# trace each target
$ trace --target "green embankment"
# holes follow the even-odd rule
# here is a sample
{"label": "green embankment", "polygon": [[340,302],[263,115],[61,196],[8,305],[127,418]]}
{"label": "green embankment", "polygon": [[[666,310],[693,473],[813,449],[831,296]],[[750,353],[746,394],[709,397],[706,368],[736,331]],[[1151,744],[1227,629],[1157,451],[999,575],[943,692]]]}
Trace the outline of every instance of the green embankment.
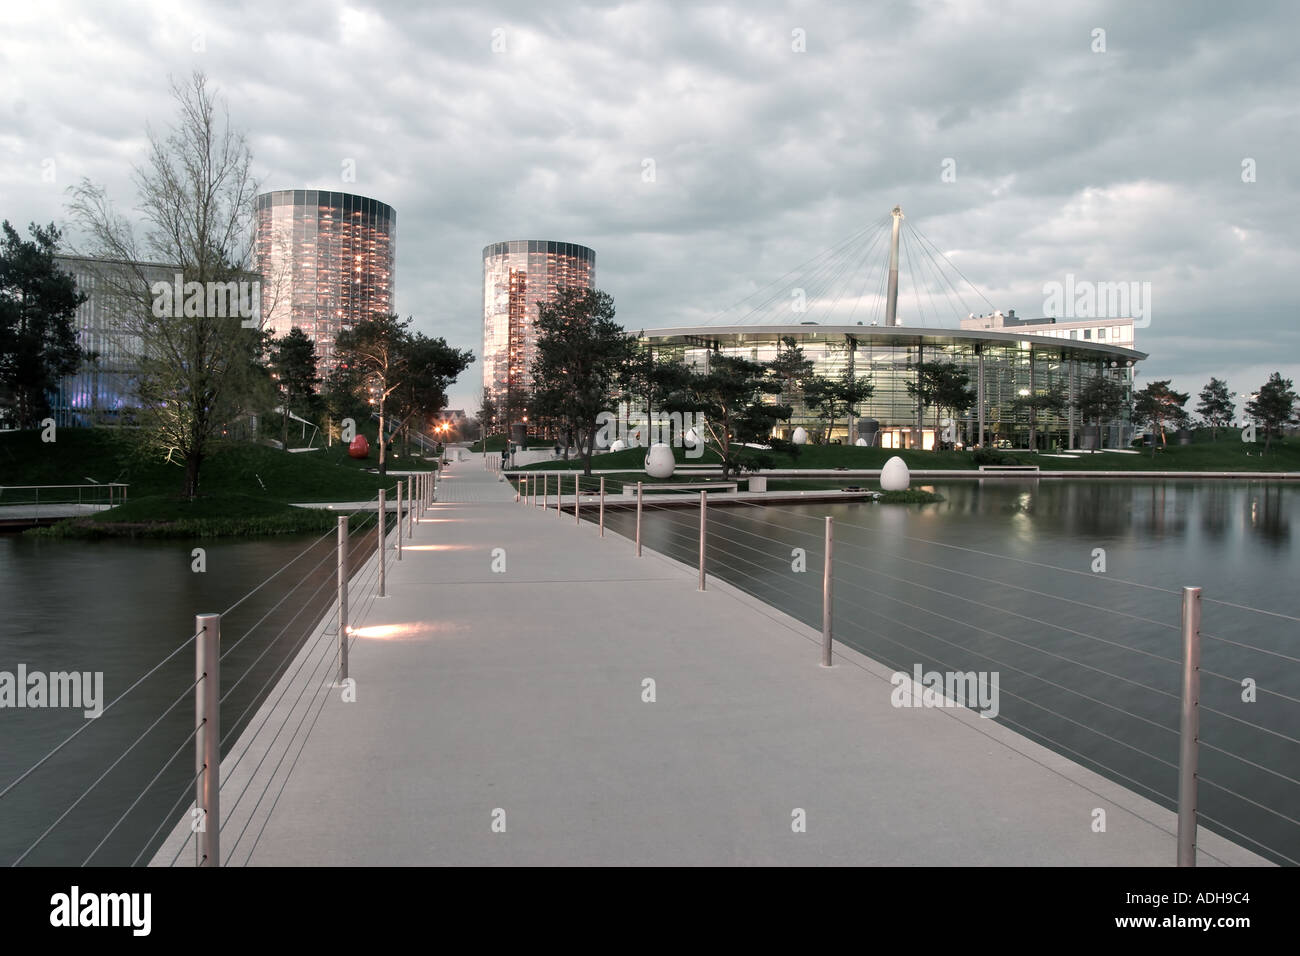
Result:
{"label": "green embankment", "polygon": [[[29,533],[55,537],[251,535],[324,531],[338,520],[334,511],[290,507],[292,502],[367,501],[374,498],[380,488],[393,489],[397,479],[366,472],[378,464],[374,447],[368,460],[349,459],[339,443],[324,451],[292,453],[248,442],[217,442],[200,470],[200,495],[192,501],[179,498],[184,471],[181,465],[137,448],[129,435],[106,429],[59,429],[55,442],[43,443],[37,431],[0,433],[0,487],[0,505],[30,503],[33,494],[12,488],[17,485],[62,485],[119,482],[129,484],[128,503],[92,516],[72,519]],[[394,470],[428,470],[434,463],[399,456],[388,463]],[[58,492],[43,492],[41,501],[60,500]],[[82,491],[85,501],[95,500],[93,491]],[[76,500],[76,492],[69,492],[62,500]]]}
{"label": "green embankment", "polygon": [[[1300,472],[1300,439],[1274,440],[1270,454],[1263,454],[1263,441],[1251,445],[1242,442],[1230,431],[1216,442],[1207,441],[1158,449],[1153,457],[1148,447],[1139,454],[1104,452],[1069,458],[1023,451],[998,453],[999,460],[1006,464],[1033,464],[1045,471],[1146,471],[1225,472],[1229,471]],[[768,457],[772,463],[763,469],[854,470],[879,470],[889,458],[897,455],[913,470],[973,470],[979,465],[973,452],[900,450],[834,445],[804,445],[796,456],[777,451],[751,452]],[[592,457],[593,469],[641,469],[644,459],[645,449],[630,449]],[[525,466],[523,470],[557,471],[582,469],[582,461],[549,460]],[[683,448],[673,449],[677,461],[682,464],[716,464],[720,461],[714,449],[708,449],[703,458],[686,459]]]}

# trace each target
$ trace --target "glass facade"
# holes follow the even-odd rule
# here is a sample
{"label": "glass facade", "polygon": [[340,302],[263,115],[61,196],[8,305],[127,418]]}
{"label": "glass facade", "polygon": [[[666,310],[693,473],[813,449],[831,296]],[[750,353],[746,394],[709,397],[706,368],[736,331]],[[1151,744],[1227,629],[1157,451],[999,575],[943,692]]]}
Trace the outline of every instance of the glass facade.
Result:
{"label": "glass facade", "polygon": [[482,349],[483,387],[489,389],[499,409],[512,409],[515,415],[526,415],[526,398],[532,387],[531,371],[536,347],[535,325],[539,305],[550,301],[561,286],[589,288],[594,286],[595,252],[579,244],[541,240],[517,240],[490,244],[483,249],[483,342]]}
{"label": "glass facade", "polygon": [[367,197],[332,191],[294,189],[260,194],[256,199],[255,261],[262,278],[262,313],[265,327],[279,337],[297,326],[316,343],[318,364],[323,371],[332,366],[334,341],[339,331],[360,321],[393,312],[396,215],[391,206]]}
{"label": "glass facade", "polygon": [[[1089,379],[1100,374],[1122,385],[1126,406],[1131,403],[1135,367],[1146,355],[1128,348],[1023,333],[840,326],[751,326],[747,327],[674,329],[645,332],[641,341],[664,357],[676,356],[698,370],[705,369],[711,355],[721,353],[765,362],[775,359],[781,339],[790,336],[814,364],[814,374],[836,378],[850,370],[855,378],[869,380],[874,387],[873,396],[860,406],[852,424],[843,416],[830,430],[830,440],[852,443],[871,434],[862,430],[863,419],[878,422],[878,432],[871,442],[886,447],[933,447],[936,437],[936,409],[919,410],[906,385],[917,382],[917,369],[923,363],[954,362],[968,372],[971,389],[978,391],[982,366],[985,444],[1029,447],[1029,412],[1013,408],[1015,399],[1057,388],[1072,399]],[[1039,446],[1081,447],[1085,424],[1069,409],[1059,414],[1038,412],[1036,429]],[[800,425],[813,434],[824,432],[829,424],[795,397],[793,418],[777,427],[776,436],[787,438]],[[978,444],[978,403],[958,412],[954,424],[958,445]],[[1128,443],[1132,432],[1127,409],[1097,437],[1107,447],[1119,447]],[[939,413],[940,424],[950,412]]]}
{"label": "glass facade", "polygon": [[[141,300],[148,296],[147,285],[157,281],[172,282],[176,269],[170,266],[150,264],[133,265],[88,257],[59,256],[56,260],[59,267],[74,277],[78,290],[89,297],[76,311],[75,322],[79,345],[98,354],[97,361],[84,363],[75,375],[63,379],[52,401],[55,420],[60,427],[116,423],[125,410],[137,404],[134,393],[137,357],[142,351],[140,337],[124,330],[121,320],[127,309],[139,309]],[[142,273],[145,279],[138,298],[123,302],[123,288],[137,285]]]}

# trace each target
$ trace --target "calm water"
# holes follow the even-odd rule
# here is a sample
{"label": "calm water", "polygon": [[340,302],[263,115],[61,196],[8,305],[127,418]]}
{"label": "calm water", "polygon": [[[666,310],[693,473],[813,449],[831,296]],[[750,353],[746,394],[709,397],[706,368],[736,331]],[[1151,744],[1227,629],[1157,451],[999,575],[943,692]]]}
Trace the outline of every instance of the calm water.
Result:
{"label": "calm water", "polygon": [[[999,673],[1000,722],[1166,806],[1175,807],[1181,661],[1180,594],[1183,585],[1204,588],[1201,702],[1200,807],[1206,824],[1281,863],[1300,859],[1300,744],[1300,681],[1300,625],[1294,620],[1217,605],[1209,598],[1300,618],[1300,591],[1294,529],[1300,522],[1300,485],[1279,483],[990,480],[924,483],[948,499],[927,507],[856,504],[710,508],[709,571],[820,629],[823,517],[835,518],[835,637],[898,670],[983,671]],[[698,547],[695,511],[657,510],[646,515],[642,534],[646,545],[694,565]],[[625,535],[634,527],[631,512],[610,512],[606,521]],[[807,550],[807,573],[792,570],[793,548]],[[1106,573],[1093,573],[1094,548],[1105,550]],[[1257,683],[1256,701],[1243,702],[1243,679]]]}
{"label": "calm water", "polygon": [[[21,535],[0,535],[0,671],[15,672],[21,662],[30,671],[103,671],[105,704],[112,701],[195,633],[195,613],[223,612],[271,574],[293,561],[281,576],[222,619],[222,700],[221,730],[225,755],[273,682],[333,601],[336,570],[334,533],[321,540],[295,537],[249,541],[87,542],[32,539]],[[0,801],[0,863],[12,864],[106,770],[108,774],[24,861],[24,865],[144,864],[193,798],[194,652],[192,643],[103,716],[87,722],[79,709],[0,709],[0,791],[83,724],[86,730]],[[191,571],[191,548],[206,548],[206,573]],[[373,532],[354,539],[357,558],[373,549]],[[115,768],[108,769],[143,734],[137,745]]]}

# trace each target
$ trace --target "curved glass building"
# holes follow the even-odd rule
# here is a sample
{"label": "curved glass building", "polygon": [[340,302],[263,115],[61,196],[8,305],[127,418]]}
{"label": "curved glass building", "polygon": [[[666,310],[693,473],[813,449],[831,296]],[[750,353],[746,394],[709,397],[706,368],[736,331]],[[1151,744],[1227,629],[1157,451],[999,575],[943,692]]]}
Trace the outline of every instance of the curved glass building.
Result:
{"label": "curved glass building", "polygon": [[[842,416],[831,429],[830,440],[853,444],[860,437],[881,448],[933,447],[946,427],[936,427],[934,408],[920,409],[908,390],[923,363],[952,362],[964,368],[977,398],[973,405],[950,418],[953,444],[978,445],[983,425],[983,444],[1029,447],[1029,412],[1013,407],[1014,400],[1059,388],[1072,402],[1085,382],[1100,374],[1123,387],[1125,411],[1098,431],[1093,422],[1081,422],[1072,404],[1061,413],[1038,412],[1036,428],[1039,447],[1123,447],[1132,433],[1129,416],[1135,365],[1148,356],[1132,348],[1132,319],[1096,321],[1111,330],[1104,344],[1089,330],[1056,327],[1051,318],[1018,325],[1014,331],[979,328],[947,329],[815,324],[672,328],[644,331],[640,341],[665,357],[674,356],[700,371],[706,369],[711,355],[724,354],[765,362],[775,358],[782,339],[791,338],[814,363],[814,374],[830,377],[851,373],[855,379],[869,380],[875,389],[850,423]],[[811,434],[829,426],[795,397],[793,418],[779,427],[776,436],[787,438],[800,424]]]}
{"label": "curved glass building", "polygon": [[595,276],[595,251],[579,244],[544,240],[513,240],[490,244],[483,249],[483,310],[482,383],[509,421],[518,421],[527,415],[527,397],[532,387],[531,369],[535,355],[536,340],[534,328],[539,304],[550,302],[559,286],[593,288]]}
{"label": "curved glass building", "polygon": [[391,206],[367,197],[333,191],[294,189],[263,193],[256,198],[255,260],[262,277],[262,314],[265,326],[279,337],[297,325],[316,343],[318,363],[323,371],[332,364],[334,339],[342,329],[364,319],[393,312],[396,214]]}

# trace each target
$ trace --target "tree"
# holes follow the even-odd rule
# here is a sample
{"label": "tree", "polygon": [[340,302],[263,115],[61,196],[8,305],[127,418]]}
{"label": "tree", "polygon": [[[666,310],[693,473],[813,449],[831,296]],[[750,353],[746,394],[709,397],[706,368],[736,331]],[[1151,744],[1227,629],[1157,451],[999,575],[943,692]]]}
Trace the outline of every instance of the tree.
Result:
{"label": "tree", "polygon": [[447,406],[446,390],[474,360],[472,351],[452,349],[443,338],[432,339],[418,332],[408,337],[402,357],[402,382],[393,393],[392,411],[397,422],[396,430],[401,430],[404,437],[404,453],[409,454],[409,430],[411,421],[418,415],[427,419],[437,415]]}
{"label": "tree", "polygon": [[1187,422],[1188,416],[1183,406],[1189,399],[1189,393],[1180,393],[1170,388],[1170,380],[1157,380],[1150,383],[1134,395],[1133,419],[1135,423],[1150,426],[1152,430],[1152,458],[1155,453],[1157,432],[1162,445],[1167,445],[1165,430],[1167,424],[1179,428]]}
{"label": "tree", "polygon": [[1279,372],[1274,372],[1256,395],[1245,406],[1246,413],[1263,425],[1266,439],[1264,452],[1268,453],[1271,446],[1271,439],[1274,434],[1280,434],[1283,425],[1294,423],[1297,397],[1292,380],[1283,378]]}
{"label": "tree", "polygon": [[706,428],[712,436],[722,459],[724,481],[728,478],[738,459],[732,447],[732,443],[761,440],[769,434],[777,421],[788,420],[792,412],[791,406],[764,402],[761,396],[779,394],[782,386],[769,375],[769,365],[733,356],[715,354],[710,359],[708,372],[692,373],[688,386],[690,398],[706,420]]}
{"label": "tree", "polygon": [[1217,428],[1231,426],[1235,413],[1235,401],[1236,393],[1229,390],[1226,382],[1212,377],[1199,394],[1199,403],[1195,410],[1212,429],[1212,439],[1217,441]]}
{"label": "tree", "polygon": [[[141,407],[141,438],[155,449],[180,453],[186,466],[181,494],[192,498],[198,493],[201,465],[224,425],[258,405],[264,388],[265,372],[258,362],[262,342],[246,311],[229,307],[233,290],[250,281],[253,203],[258,187],[251,175],[251,153],[242,134],[234,131],[202,74],[195,72],[187,85],[171,84],[180,117],[164,139],[149,131],[148,163],[133,170],[146,229],[143,244],[137,243],[131,225],[114,210],[105,190],[85,180],[73,188],[69,211],[88,233],[98,255],[118,261],[120,268],[105,273],[105,289],[122,309],[121,328],[142,343],[137,368],[137,392]],[[173,265],[187,295],[184,308],[165,308],[161,287],[151,283],[143,262]],[[261,287],[251,282],[255,298]],[[189,289],[201,290],[192,299]]]}
{"label": "tree", "polygon": [[1099,427],[1115,418],[1124,407],[1123,389],[1119,384],[1099,374],[1081,385],[1074,403],[1075,407],[1084,423],[1092,422]]}
{"label": "tree", "polygon": [[32,240],[25,242],[6,219],[0,244],[0,401],[13,408],[18,428],[35,428],[50,411],[48,394],[56,390],[60,379],[75,374],[80,365],[94,356],[79,345],[74,321],[77,308],[88,298],[77,290],[73,277],[59,269],[55,261],[61,233],[52,223],[46,227],[29,224]]}
{"label": "tree", "polygon": [[793,336],[783,336],[780,341],[775,359],[769,363],[769,373],[781,383],[780,397],[783,404],[792,404],[795,395],[804,390],[805,384],[814,378],[814,362],[805,356],[802,348],[798,346],[797,341]]}
{"label": "tree", "polygon": [[486,454],[486,439],[492,433],[498,415],[497,406],[490,389],[484,386],[479,411],[476,418],[484,445],[483,449]]}
{"label": "tree", "polygon": [[[647,430],[649,434],[656,409],[671,411],[672,398],[684,389],[689,378],[689,370],[680,360],[673,358],[665,359],[657,357],[651,347],[634,347],[633,352],[623,367],[619,377],[619,384],[627,395],[638,398],[644,403]],[[672,444],[672,435],[666,435],[663,440]]]}
{"label": "tree", "polygon": [[622,369],[632,355],[634,344],[621,326],[616,323],[614,302],[609,294],[596,289],[560,287],[551,302],[539,304],[536,327],[538,335],[533,374],[536,401],[540,393],[549,409],[574,434],[584,461],[584,474],[590,475],[592,451],[600,413],[608,409]]}
{"label": "tree", "polygon": [[323,378],[320,396],[327,419],[325,423],[327,441],[331,442],[337,430],[334,424],[345,418],[363,419],[369,415],[369,403],[360,396],[364,390],[359,371],[339,362]]}
{"label": "tree", "polygon": [[1018,397],[1012,402],[1012,406],[1017,412],[1028,411],[1030,430],[1029,445],[1031,449],[1037,449],[1037,426],[1039,413],[1043,412],[1060,413],[1068,407],[1068,398],[1058,386],[1033,394]]}
{"label": "tree", "polygon": [[283,337],[273,340],[269,366],[274,376],[282,410],[282,440],[284,447],[288,448],[288,426],[290,413],[297,411],[301,415],[311,411],[320,381],[318,374],[314,342],[296,325]]}
{"label": "tree", "polygon": [[386,476],[388,434],[386,430],[390,397],[406,380],[405,358],[411,338],[409,327],[412,321],[410,317],[404,320],[395,314],[384,314],[362,321],[338,334],[335,341],[335,353],[338,360],[357,372],[359,385],[367,394],[374,411],[378,413],[379,473]]}
{"label": "tree", "polygon": [[818,409],[820,419],[827,421],[826,444],[830,442],[835,423],[842,412],[851,415],[859,414],[857,407],[870,398],[874,391],[874,386],[868,378],[858,379],[847,369],[837,378],[813,376],[804,380],[804,400],[808,407]]}
{"label": "tree", "polygon": [[[953,362],[926,363],[918,367],[917,381],[905,383],[909,395],[918,402],[920,408],[933,407],[935,411],[935,430],[937,439],[939,429],[939,419],[942,411],[947,410],[955,414],[966,409],[976,400],[974,392],[969,385],[969,373],[959,364]],[[936,441],[934,447],[937,451],[940,443]]]}

